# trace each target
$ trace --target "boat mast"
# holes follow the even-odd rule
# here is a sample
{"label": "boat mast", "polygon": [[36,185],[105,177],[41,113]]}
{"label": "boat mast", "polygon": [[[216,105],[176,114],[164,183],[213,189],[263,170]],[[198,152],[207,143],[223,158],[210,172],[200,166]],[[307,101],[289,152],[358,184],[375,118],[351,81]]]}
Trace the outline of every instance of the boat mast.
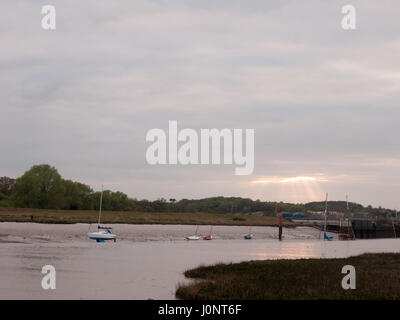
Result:
{"label": "boat mast", "polygon": [[99,214],[98,223],[98,227],[100,226],[100,222],[102,209],[102,205],[103,189],[103,184],[102,187],[100,199]]}
{"label": "boat mast", "polygon": [[328,193],[326,193],[325,208],[325,222],[324,231],[326,234],[327,224],[327,207]]}

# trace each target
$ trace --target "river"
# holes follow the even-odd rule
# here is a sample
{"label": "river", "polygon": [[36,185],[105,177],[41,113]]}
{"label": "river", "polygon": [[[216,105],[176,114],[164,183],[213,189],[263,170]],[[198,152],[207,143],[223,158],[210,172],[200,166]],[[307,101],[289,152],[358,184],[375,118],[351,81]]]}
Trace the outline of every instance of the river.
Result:
{"label": "river", "polygon": [[[318,230],[306,227],[284,228],[284,238],[282,242],[277,241],[277,228],[269,227],[254,227],[250,230],[256,237],[252,240],[244,240],[242,236],[249,231],[249,227],[216,226],[211,230],[215,239],[211,241],[185,241],[183,236],[192,235],[196,230],[196,226],[184,225],[113,225],[113,231],[119,237],[117,242],[97,243],[86,238],[89,224],[60,225],[21,223],[0,223],[0,299],[173,299],[177,283],[185,281],[183,273],[186,269],[221,262],[229,263],[249,260],[270,259],[323,258],[346,257],[367,252],[400,252],[400,239],[380,239],[345,241],[318,241]],[[43,276],[41,270],[44,265],[53,265],[56,271],[56,290],[43,290],[41,284]],[[199,234],[206,235],[210,230],[210,226],[199,226]]]}

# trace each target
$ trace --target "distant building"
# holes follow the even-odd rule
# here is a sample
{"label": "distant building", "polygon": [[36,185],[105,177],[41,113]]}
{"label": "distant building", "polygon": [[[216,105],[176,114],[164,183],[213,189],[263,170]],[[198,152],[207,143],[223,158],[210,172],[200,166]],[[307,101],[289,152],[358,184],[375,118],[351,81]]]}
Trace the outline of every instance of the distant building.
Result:
{"label": "distant building", "polygon": [[[328,215],[331,216],[335,216],[342,217],[344,216],[344,212],[334,211],[328,211]],[[314,211],[308,210],[307,213],[311,215],[325,215],[325,212],[323,211]]]}
{"label": "distant building", "polygon": [[298,212],[294,213],[286,212],[282,212],[282,216],[285,218],[305,218],[309,216],[307,213]]}

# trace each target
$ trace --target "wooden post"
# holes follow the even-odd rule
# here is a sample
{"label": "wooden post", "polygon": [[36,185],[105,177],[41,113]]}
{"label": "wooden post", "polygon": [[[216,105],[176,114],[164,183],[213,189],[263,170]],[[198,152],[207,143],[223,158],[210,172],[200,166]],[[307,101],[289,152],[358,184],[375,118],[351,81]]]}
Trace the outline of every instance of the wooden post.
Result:
{"label": "wooden post", "polygon": [[282,208],[280,208],[279,218],[278,222],[279,220],[278,226],[279,224],[279,241],[282,241],[282,223],[283,225],[282,218]]}

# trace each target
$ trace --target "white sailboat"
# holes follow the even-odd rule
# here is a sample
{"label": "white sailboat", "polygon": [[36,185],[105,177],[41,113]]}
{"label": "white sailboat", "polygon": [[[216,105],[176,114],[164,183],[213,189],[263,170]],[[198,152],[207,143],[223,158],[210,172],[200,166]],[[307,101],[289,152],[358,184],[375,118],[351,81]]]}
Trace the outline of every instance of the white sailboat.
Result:
{"label": "white sailboat", "polygon": [[89,239],[96,240],[96,242],[103,242],[107,240],[112,240],[116,243],[116,235],[111,232],[112,227],[102,227],[100,224],[102,208],[103,187],[102,185],[102,189],[100,199],[100,204],[98,222],[98,230],[100,231],[90,233],[89,231],[88,235]]}
{"label": "white sailboat", "polygon": [[199,229],[198,225],[196,229],[195,235],[185,237],[186,240],[199,240],[200,238],[201,237],[197,235],[198,231],[198,227]]}
{"label": "white sailboat", "polygon": [[[324,240],[332,241],[333,240],[333,236],[329,236],[326,234],[327,228],[327,216],[328,212],[327,209],[328,193],[326,193],[325,208],[325,215],[324,232]],[[320,231],[319,238],[320,238],[321,233],[322,229],[322,227]]]}

